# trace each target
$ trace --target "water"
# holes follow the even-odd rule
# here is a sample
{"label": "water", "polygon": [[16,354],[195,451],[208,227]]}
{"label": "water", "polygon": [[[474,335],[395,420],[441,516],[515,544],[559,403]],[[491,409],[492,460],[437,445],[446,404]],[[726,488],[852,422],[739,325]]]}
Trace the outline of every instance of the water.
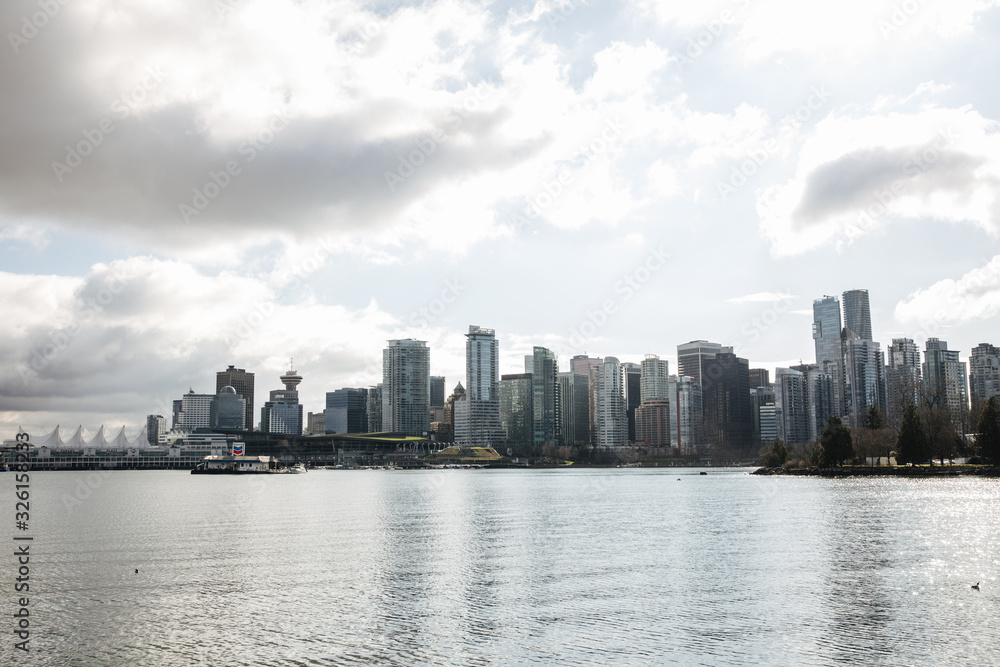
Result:
{"label": "water", "polygon": [[[542,665],[671,664],[696,665],[995,664],[1000,628],[997,540],[1000,535],[1000,481],[974,478],[940,480],[768,478],[747,475],[745,470],[698,470],[564,469],[556,470],[316,471],[303,475],[240,477],[194,476],[182,472],[34,473],[31,478],[31,655],[14,654],[11,616],[0,622],[0,663],[51,665],[143,665],[538,664]],[[15,559],[0,556],[0,583],[12,587]],[[2,493],[13,509],[13,475],[6,475]]]}

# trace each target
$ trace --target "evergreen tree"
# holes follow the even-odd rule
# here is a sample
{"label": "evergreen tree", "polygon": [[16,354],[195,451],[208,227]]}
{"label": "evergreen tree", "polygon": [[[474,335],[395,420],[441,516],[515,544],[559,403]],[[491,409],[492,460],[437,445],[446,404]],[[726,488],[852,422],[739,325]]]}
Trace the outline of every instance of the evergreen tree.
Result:
{"label": "evergreen tree", "polygon": [[832,465],[839,465],[854,456],[854,451],[851,433],[849,428],[843,424],[840,418],[836,416],[830,416],[821,438],[822,452],[822,465],[826,467]]}
{"label": "evergreen tree", "polygon": [[995,397],[990,397],[980,411],[977,426],[976,444],[981,456],[988,459],[995,465],[1000,464],[1000,404]]}
{"label": "evergreen tree", "polygon": [[788,449],[780,439],[776,438],[771,444],[762,448],[760,452],[760,464],[765,467],[773,468],[782,466],[788,459]]}
{"label": "evergreen tree", "polygon": [[870,430],[876,430],[885,428],[887,424],[885,416],[877,406],[871,405],[869,407],[865,417],[864,426]]}
{"label": "evergreen tree", "polygon": [[930,456],[928,441],[921,421],[915,405],[907,405],[903,413],[897,438],[897,463],[915,463],[926,460]]}

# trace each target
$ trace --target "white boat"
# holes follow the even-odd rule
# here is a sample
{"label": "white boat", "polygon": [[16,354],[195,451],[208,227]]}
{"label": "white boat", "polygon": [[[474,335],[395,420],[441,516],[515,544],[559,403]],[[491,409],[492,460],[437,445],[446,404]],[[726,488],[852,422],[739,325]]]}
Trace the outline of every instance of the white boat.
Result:
{"label": "white boat", "polygon": [[307,471],[306,467],[303,464],[299,463],[290,467],[289,471],[294,474],[305,474]]}

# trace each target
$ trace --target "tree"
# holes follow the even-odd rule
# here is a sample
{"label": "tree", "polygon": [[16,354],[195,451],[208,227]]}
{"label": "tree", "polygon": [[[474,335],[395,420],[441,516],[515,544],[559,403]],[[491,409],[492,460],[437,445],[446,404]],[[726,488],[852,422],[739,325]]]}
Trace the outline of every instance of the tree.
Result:
{"label": "tree", "polygon": [[765,467],[773,468],[782,466],[788,459],[788,449],[780,439],[776,438],[770,445],[763,447],[760,451],[760,464]]}
{"label": "tree", "polygon": [[1000,464],[1000,404],[995,397],[990,397],[980,411],[977,425],[976,444],[981,456],[988,459],[995,465]]}
{"label": "tree", "polygon": [[862,419],[862,426],[852,429],[854,447],[857,457],[865,459],[871,459],[874,466],[876,459],[887,455],[895,442],[895,434],[892,429],[888,428],[885,415],[877,406],[871,405]]}
{"label": "tree", "polygon": [[836,416],[830,416],[826,427],[821,437],[822,452],[821,457],[821,462],[824,467],[841,464],[854,456],[854,448],[850,429],[844,425],[841,419]]}
{"label": "tree", "polygon": [[898,463],[913,463],[926,460],[929,455],[927,439],[919,415],[915,406],[909,404],[904,410],[897,438],[896,446]]}

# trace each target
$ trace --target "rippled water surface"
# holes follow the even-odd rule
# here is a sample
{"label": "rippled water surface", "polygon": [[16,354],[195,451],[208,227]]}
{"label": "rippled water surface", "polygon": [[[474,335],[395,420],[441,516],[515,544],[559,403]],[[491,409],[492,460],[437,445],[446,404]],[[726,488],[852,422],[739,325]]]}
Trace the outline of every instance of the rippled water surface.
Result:
{"label": "rippled water surface", "polygon": [[[872,664],[997,664],[1000,644],[1000,554],[1000,481],[969,478],[942,480],[761,478],[736,470],[552,470],[328,471],[261,477],[204,477],[173,471],[89,473],[32,474],[32,652],[25,664],[88,665],[576,664],[793,665]],[[0,628],[0,663],[13,655],[12,620]],[[13,589],[14,558],[0,557],[4,588]],[[13,512],[13,476],[3,484]]]}

